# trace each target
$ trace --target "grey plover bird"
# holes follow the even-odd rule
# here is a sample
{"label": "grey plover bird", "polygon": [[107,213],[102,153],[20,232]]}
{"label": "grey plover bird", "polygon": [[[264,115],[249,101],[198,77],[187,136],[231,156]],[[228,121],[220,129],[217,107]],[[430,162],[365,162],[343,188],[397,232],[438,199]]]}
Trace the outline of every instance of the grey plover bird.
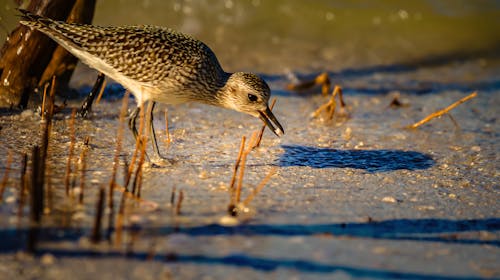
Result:
{"label": "grey plover bird", "polygon": [[[43,32],[83,62],[121,84],[135,96],[138,106],[131,114],[129,126],[137,137],[136,120],[139,112],[146,102],[172,104],[188,102],[199,102],[239,111],[259,118],[278,136],[284,135],[284,130],[268,106],[270,95],[270,88],[264,80],[255,74],[242,72],[228,73],[223,70],[214,53],[206,44],[187,35],[165,27],[149,26],[130,26],[108,27],[67,23],[36,15],[24,10],[19,10],[22,14],[20,23]],[[157,143],[153,134],[154,149]],[[152,128],[152,122],[145,125]]]}

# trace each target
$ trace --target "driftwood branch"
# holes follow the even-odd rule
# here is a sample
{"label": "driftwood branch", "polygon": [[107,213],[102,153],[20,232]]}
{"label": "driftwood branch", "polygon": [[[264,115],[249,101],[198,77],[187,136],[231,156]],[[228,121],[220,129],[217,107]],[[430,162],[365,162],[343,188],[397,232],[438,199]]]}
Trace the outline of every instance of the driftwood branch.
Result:
{"label": "driftwood branch", "polygon": [[[30,94],[36,88],[51,80],[53,75],[57,77],[59,88],[66,88],[77,61],[77,59],[60,47],[51,39],[40,32],[32,30],[27,27],[19,25],[8,36],[0,52],[0,107],[26,107]],[[70,22],[88,23],[92,21],[96,0],[30,0],[23,8],[36,14],[46,16],[58,20],[62,20]]]}

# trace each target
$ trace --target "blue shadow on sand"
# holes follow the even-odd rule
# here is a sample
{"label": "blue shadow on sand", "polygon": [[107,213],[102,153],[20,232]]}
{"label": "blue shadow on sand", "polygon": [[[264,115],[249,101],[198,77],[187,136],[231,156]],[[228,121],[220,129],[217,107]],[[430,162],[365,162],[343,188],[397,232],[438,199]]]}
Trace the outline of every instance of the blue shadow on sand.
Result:
{"label": "blue shadow on sand", "polygon": [[371,172],[384,172],[398,170],[402,169],[411,170],[427,169],[434,165],[434,160],[428,155],[414,151],[390,150],[385,149],[377,150],[342,150],[295,145],[282,145],[285,151],[281,156],[279,160],[279,166],[305,166],[315,168],[349,168],[362,169]]}
{"label": "blue shadow on sand", "polygon": [[[143,229],[143,238],[166,238],[173,233],[182,234],[193,237],[224,236],[228,239],[232,236],[265,237],[276,236],[285,238],[298,236],[349,240],[355,240],[359,238],[381,240],[411,242],[417,242],[415,246],[422,242],[436,242],[470,246],[482,246],[486,245],[500,247],[499,239],[482,238],[480,232],[496,232],[500,230],[500,219],[496,218],[483,219],[456,220],[446,219],[401,219],[378,221],[371,221],[356,223],[339,223],[306,225],[302,224],[243,224],[238,226],[230,227],[214,224],[186,227],[171,226]],[[404,268],[394,269],[373,268],[335,264],[335,260],[327,259],[321,262],[309,259],[297,259],[292,256],[276,258],[257,256],[243,253],[221,256],[216,253],[212,254],[180,254],[173,252],[142,252],[130,251],[125,254],[121,251],[106,251],[81,248],[70,249],[52,248],[48,245],[44,245],[44,241],[59,242],[72,241],[76,243],[82,236],[89,236],[91,229],[84,229],[41,228],[39,234],[39,249],[34,253],[38,256],[49,253],[58,258],[81,258],[98,259],[121,258],[137,261],[150,261],[170,263],[239,267],[261,271],[273,271],[277,269],[292,269],[304,273],[316,273],[323,274],[339,272],[347,274],[353,277],[367,277],[377,279],[484,279],[480,277],[464,276],[410,272],[405,272]],[[29,234],[29,229],[2,229],[0,233],[0,255],[12,253],[23,249]]]}

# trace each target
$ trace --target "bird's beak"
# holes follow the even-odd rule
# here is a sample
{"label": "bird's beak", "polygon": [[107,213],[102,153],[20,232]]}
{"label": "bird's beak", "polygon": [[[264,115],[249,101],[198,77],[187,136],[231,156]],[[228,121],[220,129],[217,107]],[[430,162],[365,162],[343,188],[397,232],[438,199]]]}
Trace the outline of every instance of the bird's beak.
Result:
{"label": "bird's beak", "polygon": [[259,111],[259,116],[262,121],[279,137],[283,135],[285,133],[284,132],[283,128],[269,108],[270,107],[266,107],[265,111]]}

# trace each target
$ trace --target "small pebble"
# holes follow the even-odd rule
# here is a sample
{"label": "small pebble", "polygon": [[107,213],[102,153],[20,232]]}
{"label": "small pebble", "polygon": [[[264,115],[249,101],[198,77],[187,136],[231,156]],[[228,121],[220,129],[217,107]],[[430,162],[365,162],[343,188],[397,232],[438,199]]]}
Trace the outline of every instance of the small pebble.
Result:
{"label": "small pebble", "polygon": [[50,265],[54,264],[55,260],[55,257],[51,254],[47,253],[41,256],[40,260],[43,265]]}
{"label": "small pebble", "polygon": [[382,199],[383,202],[391,203],[395,203],[398,201],[393,197],[387,196],[383,198]]}
{"label": "small pebble", "polygon": [[8,196],[5,200],[5,202],[9,204],[14,202],[16,201],[16,197],[14,196]]}
{"label": "small pebble", "polygon": [[237,218],[229,216],[226,215],[226,216],[221,217],[218,222],[220,225],[227,226],[235,226],[239,225],[239,222]]}

